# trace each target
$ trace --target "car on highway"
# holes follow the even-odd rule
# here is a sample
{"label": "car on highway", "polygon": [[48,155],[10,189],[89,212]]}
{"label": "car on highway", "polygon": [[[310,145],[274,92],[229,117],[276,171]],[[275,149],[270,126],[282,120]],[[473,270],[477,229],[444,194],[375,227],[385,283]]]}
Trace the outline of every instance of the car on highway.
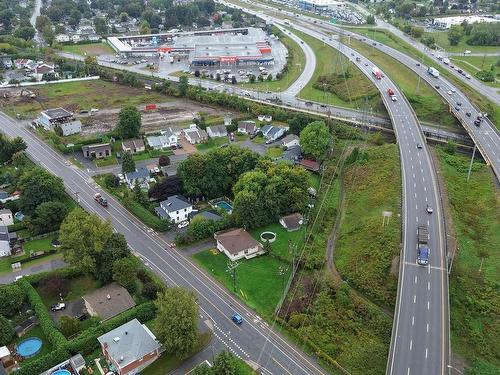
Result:
{"label": "car on highway", "polygon": [[424,147],[419,143],[417,143],[417,149],[421,149]]}
{"label": "car on highway", "polygon": [[65,310],[66,306],[65,303],[58,303],[51,306],[51,311],[55,312],[56,311],[60,311]]}
{"label": "car on highway", "polygon": [[467,112],[465,113],[467,117],[471,117],[471,112]]}
{"label": "car on highway", "polygon": [[458,102],[456,103],[458,106],[462,106],[462,102]]}
{"label": "car on highway", "polygon": [[474,125],[478,127],[480,127],[481,121],[477,119],[474,120]]}
{"label": "car on highway", "polygon": [[455,109],[456,111],[460,111],[460,107],[459,106],[455,106]]}
{"label": "car on highway", "polygon": [[243,318],[237,313],[236,313],[232,315],[231,320],[238,325],[241,325],[243,322]]}
{"label": "car on highway", "polygon": [[181,229],[186,227],[190,224],[189,223],[188,221],[183,221],[178,224],[178,228]]}
{"label": "car on highway", "polygon": [[425,246],[424,247],[420,247],[418,248],[417,257],[417,263],[420,265],[428,265],[429,263],[429,248]]}
{"label": "car on highway", "polygon": [[440,89],[440,86],[438,85],[433,86],[438,90]]}
{"label": "car on highway", "polygon": [[433,208],[429,205],[427,205],[426,209],[427,213],[432,214],[433,212]]}
{"label": "car on highway", "polygon": [[397,101],[397,97],[394,95],[392,95],[391,98],[392,101],[395,102]]}
{"label": "car on highway", "polygon": [[417,62],[416,65],[418,68],[421,64]]}
{"label": "car on highway", "polygon": [[450,95],[454,94],[451,92],[453,91],[451,91],[446,92]]}

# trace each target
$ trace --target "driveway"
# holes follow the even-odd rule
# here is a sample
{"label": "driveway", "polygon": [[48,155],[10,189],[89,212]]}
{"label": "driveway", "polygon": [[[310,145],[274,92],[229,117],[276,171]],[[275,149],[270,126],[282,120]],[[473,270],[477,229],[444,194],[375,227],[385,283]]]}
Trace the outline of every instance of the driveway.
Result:
{"label": "driveway", "polygon": [[265,155],[267,150],[267,146],[263,144],[259,144],[255,143],[248,139],[244,141],[236,144],[240,146],[248,149],[259,154],[260,155]]}
{"label": "driveway", "polygon": [[16,276],[25,275],[29,275],[34,274],[51,271],[60,268],[67,266],[67,264],[61,258],[57,258],[49,261],[26,267],[25,267],[20,270],[12,272],[7,273],[0,275],[0,284],[8,284],[14,282]]}
{"label": "driveway", "polygon": [[81,313],[86,313],[84,302],[82,298],[80,298],[74,301],[63,301],[66,305],[66,310],[56,311],[55,312],[51,311],[49,313],[54,321],[57,323],[62,316],[74,317],[83,314]]}

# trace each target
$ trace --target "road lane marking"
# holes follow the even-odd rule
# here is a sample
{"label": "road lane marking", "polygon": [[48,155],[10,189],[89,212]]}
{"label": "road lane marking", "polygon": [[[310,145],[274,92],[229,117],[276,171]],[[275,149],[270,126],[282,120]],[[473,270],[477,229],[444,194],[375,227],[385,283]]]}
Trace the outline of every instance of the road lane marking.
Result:
{"label": "road lane marking", "polygon": [[425,352],[425,357],[427,360],[428,356],[428,350],[426,347]]}
{"label": "road lane marking", "polygon": [[415,304],[416,302],[416,295],[414,295],[413,303]]}
{"label": "road lane marking", "polygon": [[412,316],[412,326],[414,326],[414,322],[415,318],[416,317]]}
{"label": "road lane marking", "polygon": [[417,275],[415,275],[414,282],[416,285],[417,283]]}
{"label": "road lane marking", "polygon": [[412,351],[412,346],[413,342],[414,341],[410,340],[409,350]]}
{"label": "road lane marking", "polygon": [[430,310],[430,301],[427,301],[427,310]]}
{"label": "road lane marking", "polygon": [[429,331],[429,323],[427,323],[426,328],[427,334]]}

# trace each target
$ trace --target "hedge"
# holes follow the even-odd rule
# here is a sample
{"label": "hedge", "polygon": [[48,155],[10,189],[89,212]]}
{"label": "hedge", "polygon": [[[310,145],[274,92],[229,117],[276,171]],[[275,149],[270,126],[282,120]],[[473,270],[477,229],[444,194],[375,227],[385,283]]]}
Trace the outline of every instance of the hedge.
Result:
{"label": "hedge", "polygon": [[15,371],[15,375],[27,375],[40,374],[45,371],[70,358],[69,352],[64,348],[60,348],[54,350],[47,354],[27,364],[23,365],[20,369]]}
{"label": "hedge", "polygon": [[22,279],[26,279],[32,286],[37,286],[41,280],[49,276],[58,275],[62,278],[66,278],[70,279],[82,275],[82,271],[80,269],[73,267],[65,267],[60,269],[41,273],[30,275]]}
{"label": "hedge", "polygon": [[18,262],[22,264],[37,259],[45,257],[49,255],[51,255],[57,252],[57,250],[53,249],[47,251],[46,252],[45,250],[43,254],[41,254],[34,256],[24,258],[19,260]]}
{"label": "hedge", "polygon": [[11,232],[16,232],[21,230],[26,229],[26,224],[23,220],[23,222],[18,222],[8,226],[8,231]]}
{"label": "hedge", "polygon": [[32,285],[26,279],[22,278],[17,282],[25,292],[29,302],[35,313],[38,318],[41,329],[44,334],[53,347],[57,349],[65,347],[68,342],[64,335],[57,329],[40,296]]}

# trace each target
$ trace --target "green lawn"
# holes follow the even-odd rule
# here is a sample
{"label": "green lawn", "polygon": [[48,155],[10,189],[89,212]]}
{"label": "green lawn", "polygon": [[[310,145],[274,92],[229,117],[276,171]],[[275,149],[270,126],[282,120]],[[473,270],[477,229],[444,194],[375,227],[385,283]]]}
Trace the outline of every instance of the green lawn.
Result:
{"label": "green lawn", "polygon": [[271,158],[278,158],[282,156],[284,151],[283,152],[283,148],[278,146],[272,146],[274,147],[269,147],[266,152],[266,156],[267,156]]}
{"label": "green lawn", "polygon": [[93,56],[105,54],[115,54],[115,52],[105,41],[100,43],[76,44],[63,45],[62,50],[65,52],[84,56],[85,55],[89,55]]}
{"label": "green lawn", "polygon": [[29,253],[39,251],[46,251],[54,249],[51,243],[51,242],[59,237],[58,236],[57,234],[43,238],[27,241],[24,242],[23,246],[25,253]]}
{"label": "green lawn", "polygon": [[306,64],[305,55],[301,47],[293,39],[276,29],[272,31],[279,36],[281,42],[284,44],[288,51],[288,58],[287,60],[288,70],[279,80],[265,81],[261,82],[257,81],[253,83],[241,83],[240,86],[249,88],[255,90],[261,90],[277,92],[286,90],[301,74]]}
{"label": "green lawn", "polygon": [[[397,287],[397,277],[390,274],[391,263],[395,257],[399,255],[399,247],[401,235],[400,207],[401,197],[401,182],[399,156],[397,145],[392,144],[366,149],[366,161],[349,165],[344,173],[345,206],[334,255],[335,263],[340,274],[364,294],[384,305],[390,306],[394,304]],[[392,217],[388,225],[382,226],[382,211],[392,211]]]}
{"label": "green lawn", "polygon": [[162,155],[170,156],[175,154],[172,150],[149,150],[144,152],[136,154],[133,154],[132,157],[134,161],[141,161],[145,160],[158,158]]}
{"label": "green lawn", "polygon": [[289,251],[289,241],[295,245],[299,251],[302,247],[304,242],[304,228],[293,232],[289,232],[285,229],[278,223],[274,223],[260,228],[254,229],[250,231],[251,235],[259,242],[263,243],[260,238],[260,234],[267,231],[274,232],[277,236],[275,241],[271,245],[271,252],[279,257],[287,260],[291,260],[291,255]]}
{"label": "green lawn", "polygon": [[40,358],[44,356],[52,351],[52,345],[43,333],[39,325],[37,325],[32,329],[24,336],[15,339],[15,343],[18,344],[25,339],[29,337],[39,337],[42,341],[42,346],[40,352],[35,356],[24,360],[18,363],[22,369],[23,364],[27,364]]}
{"label": "green lawn", "polygon": [[[317,62],[316,68],[312,78],[302,90],[299,95],[303,99],[340,106],[351,108],[359,108],[364,102],[366,96],[369,100],[369,103],[375,112],[382,113],[386,113],[380,99],[380,95],[378,91],[365,75],[352,63],[338,51],[317,39],[300,32],[293,31],[300,37],[312,48],[315,53]],[[350,76],[346,80],[342,80],[333,86],[333,92],[312,87],[318,80],[320,76],[328,76],[346,73],[347,71]]]}
{"label": "green lawn", "polygon": [[[460,67],[474,76],[478,71],[483,70],[490,71],[491,67],[493,67],[493,74],[498,80],[500,76],[500,67],[496,65],[499,60],[500,62],[500,56],[453,56],[450,60],[456,65]],[[494,81],[496,82],[483,82],[490,86],[500,88],[500,82]]]}
{"label": "green lawn", "polygon": [[229,141],[228,137],[218,137],[216,138],[209,138],[209,140],[208,141],[204,143],[198,144],[195,146],[198,151],[207,151],[213,148],[221,146],[223,144],[229,143]]}
{"label": "green lawn", "polygon": [[351,38],[349,45],[372,61],[394,81],[402,90],[412,106],[420,121],[432,122],[447,127],[457,129],[459,124],[453,115],[448,112],[448,107],[435,90],[422,80],[417,93],[418,77],[415,73],[395,59],[373,48],[369,45],[355,39]]}
{"label": "green lawn", "polygon": [[260,314],[267,317],[271,317],[275,308],[279,301],[283,290],[283,283],[286,281],[291,270],[287,270],[284,276],[279,276],[279,271],[280,267],[286,267],[290,265],[268,255],[264,255],[248,260],[243,259],[239,261],[239,265],[236,270],[236,292],[233,287],[233,281],[227,270],[229,258],[224,254],[215,249],[211,249],[196,254],[192,257],[198,263],[228,289]]}
{"label": "green lawn", "polygon": [[467,184],[466,179],[470,158],[456,155],[451,156],[438,149],[438,157],[445,182],[459,249],[454,261],[450,279],[451,340],[453,350],[470,362],[477,360],[483,360],[496,367],[496,373],[500,372],[499,346],[500,322],[499,316],[500,296],[499,288],[500,282],[500,203],[497,185],[489,167],[479,162],[474,163],[470,180]]}
{"label": "green lawn", "polygon": [[312,187],[317,190],[319,189],[321,179],[320,175],[313,173],[309,173],[309,183],[310,187]]}
{"label": "green lawn", "polygon": [[86,81],[62,83],[35,87],[31,89],[37,94],[37,98],[43,98],[43,100],[37,100],[28,102],[22,101],[18,101],[14,106],[10,103],[1,108],[12,116],[18,113],[27,118],[37,116],[39,112],[47,108],[54,108],[58,107],[69,108],[76,112],[82,109],[88,110],[92,108],[120,108],[127,105],[137,106],[142,104],[153,103],[166,102],[173,99],[155,92],[139,88],[130,87],[100,80],[94,80],[90,81]]}
{"label": "green lawn", "polygon": [[468,37],[464,35],[459,41],[458,45],[454,46],[450,45],[448,38],[448,31],[435,31],[424,33],[423,37],[430,36],[434,37],[438,46],[444,49],[448,52],[455,52],[462,53],[467,50],[476,53],[493,53],[498,52],[498,47],[492,46],[477,46],[467,45],[466,41]]}

